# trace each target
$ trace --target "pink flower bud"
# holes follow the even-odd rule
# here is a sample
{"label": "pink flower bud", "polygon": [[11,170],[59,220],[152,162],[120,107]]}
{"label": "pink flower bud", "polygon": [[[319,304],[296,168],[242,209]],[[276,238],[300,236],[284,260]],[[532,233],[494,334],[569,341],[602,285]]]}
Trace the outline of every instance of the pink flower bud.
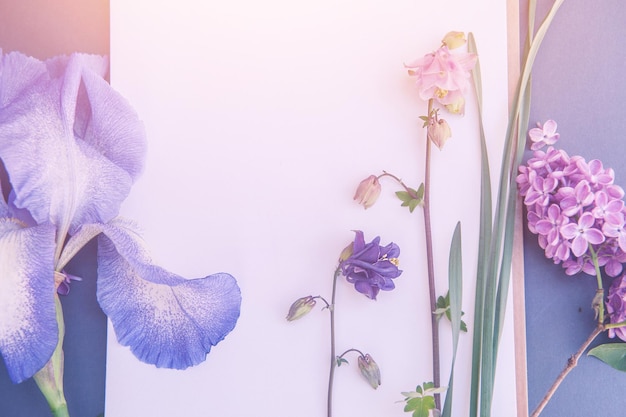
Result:
{"label": "pink flower bud", "polygon": [[442,44],[448,47],[448,49],[454,49],[462,46],[466,43],[465,34],[462,32],[451,31],[446,34],[442,40]]}
{"label": "pink flower bud", "polygon": [[366,356],[358,356],[358,366],[363,376],[375,390],[381,384],[381,379],[380,370],[377,364],[369,354],[364,355]]}
{"label": "pink flower bud", "polygon": [[451,130],[447,122],[443,119],[439,119],[435,116],[430,119],[427,129],[427,135],[428,139],[432,141],[439,149],[442,149],[445,143],[451,136]]}
{"label": "pink flower bud", "polygon": [[288,314],[286,318],[289,321],[293,321],[298,319],[309,313],[316,304],[316,300],[311,296],[302,297],[295,301],[291,306],[289,310]]}
{"label": "pink flower bud", "polygon": [[353,199],[363,206],[366,209],[370,207],[375,203],[381,192],[381,187],[380,183],[375,175],[371,175],[362,181],[359,185]]}

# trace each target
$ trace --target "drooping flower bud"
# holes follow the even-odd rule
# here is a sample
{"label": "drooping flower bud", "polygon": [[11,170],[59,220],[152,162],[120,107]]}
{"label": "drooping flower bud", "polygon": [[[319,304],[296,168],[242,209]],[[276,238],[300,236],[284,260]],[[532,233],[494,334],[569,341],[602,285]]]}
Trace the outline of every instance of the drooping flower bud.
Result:
{"label": "drooping flower bud", "polygon": [[451,136],[451,130],[447,122],[443,119],[438,119],[436,115],[430,118],[427,129],[427,135],[428,139],[432,141],[439,149],[442,149],[445,143]]}
{"label": "drooping flower bud", "polygon": [[358,356],[358,366],[363,376],[375,390],[381,384],[381,379],[380,370],[377,364],[369,354],[364,355],[366,356]]}
{"label": "drooping flower bud", "polygon": [[451,31],[446,34],[442,40],[442,44],[448,47],[448,49],[454,49],[463,46],[466,42],[466,40],[464,32]]}
{"label": "drooping flower bud", "polygon": [[316,300],[312,296],[308,296],[302,297],[295,301],[291,306],[289,310],[288,314],[286,318],[289,321],[293,321],[298,319],[309,313],[313,308],[316,304]]}
{"label": "drooping flower bud", "polygon": [[369,208],[375,203],[381,192],[381,187],[380,183],[378,179],[375,175],[372,175],[361,181],[353,198],[359,204],[363,205],[365,209]]}

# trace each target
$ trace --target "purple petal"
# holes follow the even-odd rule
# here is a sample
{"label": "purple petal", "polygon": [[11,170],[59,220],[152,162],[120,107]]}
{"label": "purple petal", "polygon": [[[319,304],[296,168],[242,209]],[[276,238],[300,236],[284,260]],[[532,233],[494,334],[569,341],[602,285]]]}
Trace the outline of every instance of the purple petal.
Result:
{"label": "purple petal", "polygon": [[353,253],[356,253],[362,251],[365,246],[364,234],[363,232],[359,230],[355,230],[355,236],[353,244]]}
{"label": "purple petal", "polygon": [[595,224],[595,219],[591,213],[587,212],[585,212],[580,218],[578,224],[582,227],[586,229],[591,227]]}
{"label": "purple petal", "polygon": [[574,238],[577,234],[579,226],[575,223],[569,223],[565,225],[563,225],[560,229],[561,235],[566,239],[570,239]]}
{"label": "purple petal", "polygon": [[30,88],[39,80],[45,77],[46,71],[46,67],[44,63],[32,57],[27,57],[17,51],[2,55],[2,50],[0,47],[0,109],[7,106],[22,95],[24,91]]}
{"label": "purple petal", "polygon": [[539,220],[535,225],[535,229],[538,234],[544,235],[548,235],[554,228],[554,224],[551,222],[547,220]]}
{"label": "purple petal", "polygon": [[355,287],[355,288],[358,292],[363,294],[367,296],[369,298],[373,300],[375,300],[380,288],[370,285],[368,281],[361,280],[354,283]]}
{"label": "purple petal", "polygon": [[220,273],[197,279],[188,280],[151,264],[147,252],[133,236],[133,232],[120,223],[103,226],[103,235],[99,235],[98,258],[98,284],[97,295],[100,305],[111,321],[119,342],[130,347],[132,352],[142,361],[161,367],[184,369],[204,361],[211,348],[223,339],[234,327],[239,316],[241,299],[240,291],[234,278],[228,274]]}
{"label": "purple petal", "polygon": [[600,231],[597,229],[594,228],[586,230],[585,235],[586,238],[589,243],[597,245],[598,244],[602,243],[605,239],[605,235]]}
{"label": "purple petal", "polygon": [[574,256],[579,257],[583,255],[587,250],[588,246],[587,240],[582,236],[578,234],[573,240],[571,245],[571,249]]}
{"label": "purple petal", "polygon": [[[100,57],[75,54],[69,58],[47,61],[48,74],[39,78],[36,84],[24,87],[22,93],[3,110],[0,125],[0,155],[6,166],[15,195],[14,203],[17,208],[27,209],[38,224],[53,222],[62,232],[69,228],[72,232],[82,223],[106,223],[118,214],[120,204],[127,196],[134,178],[141,168],[146,145],[141,125],[134,112],[101,78],[107,63]],[[14,59],[11,65],[18,65],[21,59]],[[23,60],[30,60],[22,55],[16,55]]]}
{"label": "purple petal", "polygon": [[55,230],[50,224],[23,229],[18,223],[6,218],[0,220],[0,268],[2,276],[0,280],[0,304],[2,312],[0,323],[0,351],[4,359],[11,380],[16,384],[32,376],[45,365],[50,358],[57,344],[58,336],[54,296],[54,273],[53,260],[55,248]]}

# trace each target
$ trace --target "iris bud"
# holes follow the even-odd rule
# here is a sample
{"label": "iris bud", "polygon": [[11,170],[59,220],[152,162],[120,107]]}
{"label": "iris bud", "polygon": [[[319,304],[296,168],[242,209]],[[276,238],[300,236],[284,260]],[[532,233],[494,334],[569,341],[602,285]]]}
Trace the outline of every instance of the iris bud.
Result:
{"label": "iris bud", "polygon": [[358,356],[358,366],[363,376],[375,390],[381,383],[381,379],[380,370],[377,364],[369,354],[364,355],[366,356]]}
{"label": "iris bud", "polygon": [[293,321],[298,319],[309,313],[313,308],[316,304],[316,300],[311,296],[302,297],[295,301],[291,306],[289,310],[288,314],[286,318],[289,321]]}
{"label": "iris bud", "polygon": [[362,181],[359,185],[353,199],[363,206],[366,209],[370,207],[375,203],[381,192],[381,187],[380,183],[375,175],[371,175]]}

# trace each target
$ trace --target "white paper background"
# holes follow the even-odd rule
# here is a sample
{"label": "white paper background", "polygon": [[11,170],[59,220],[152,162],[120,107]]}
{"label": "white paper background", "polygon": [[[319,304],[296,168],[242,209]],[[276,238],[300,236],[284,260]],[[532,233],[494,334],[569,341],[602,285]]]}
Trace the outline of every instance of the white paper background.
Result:
{"label": "white paper background", "polygon": [[[330,297],[332,275],[340,252],[353,238],[352,229],[363,229],[368,240],[381,234],[383,244],[393,241],[400,245],[403,275],[396,280],[397,289],[370,301],[342,280],[337,291],[337,353],[352,347],[371,353],[382,369],[382,386],[375,392],[359,376],[354,355],[348,357],[352,366],[338,368],[335,381],[335,416],[404,416],[401,393],[432,379],[428,301],[422,214],[398,207],[395,184],[384,179],[381,200],[367,212],[351,200],[357,183],[370,174],[388,170],[415,187],[423,180],[424,132],[417,117],[427,112],[402,64],[436,49],[448,30],[473,31],[478,42],[483,73],[485,120],[492,161],[498,162],[507,119],[506,34],[505,2],[448,0],[438,2],[362,0],[319,0],[307,3],[282,0],[192,1],[112,1],[111,7],[111,79],[114,87],[129,99],[145,122],[150,144],[145,170],[122,209],[124,215],[139,221],[155,259],[164,267],[190,278],[226,270],[237,278],[243,294],[242,314],[235,330],[209,354],[205,363],[185,371],[162,370],[141,363],[117,343],[110,327],[106,404],[106,417],[149,416],[287,416],[316,417],[325,415],[329,346],[328,312],[317,309],[300,321],[289,323],[284,320],[291,301],[308,294]],[[433,150],[432,210],[439,292],[446,293],[448,247],[457,219],[463,224],[465,322],[472,325],[478,218],[479,156],[475,103],[471,99],[465,117],[447,116],[455,135],[441,152]],[[510,322],[502,349],[494,415],[514,414],[512,331]],[[461,337],[458,360],[455,415],[466,415],[471,359],[471,332]],[[450,347],[449,324],[442,322],[442,384],[448,381]]]}

